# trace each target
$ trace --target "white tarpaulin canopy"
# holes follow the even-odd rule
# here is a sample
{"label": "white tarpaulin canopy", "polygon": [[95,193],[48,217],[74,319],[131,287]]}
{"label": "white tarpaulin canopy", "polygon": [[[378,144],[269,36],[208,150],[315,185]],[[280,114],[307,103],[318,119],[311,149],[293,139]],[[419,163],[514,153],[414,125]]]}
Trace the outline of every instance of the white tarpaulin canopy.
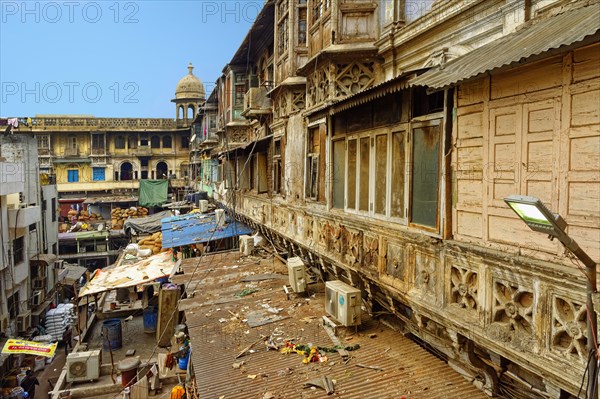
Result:
{"label": "white tarpaulin canopy", "polygon": [[172,259],[172,254],[169,252],[162,252],[134,264],[122,265],[108,270],[98,269],[96,271],[90,280],[79,292],[79,297],[100,293],[106,291],[149,283],[159,278],[170,276],[176,264]]}

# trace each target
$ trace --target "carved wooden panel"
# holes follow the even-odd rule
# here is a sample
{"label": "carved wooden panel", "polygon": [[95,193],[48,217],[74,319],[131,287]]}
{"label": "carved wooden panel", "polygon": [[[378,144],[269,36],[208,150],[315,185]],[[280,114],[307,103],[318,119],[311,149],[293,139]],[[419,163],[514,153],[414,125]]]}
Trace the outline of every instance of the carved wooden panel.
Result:
{"label": "carved wooden panel", "polygon": [[478,299],[477,295],[478,289],[478,273],[472,270],[453,265],[450,271],[450,278],[449,282],[451,289],[450,298],[449,302],[469,311],[477,311],[478,307]]}
{"label": "carved wooden panel", "polygon": [[250,138],[250,129],[245,127],[227,127],[227,134],[229,143],[244,143],[249,142]]}
{"label": "carved wooden panel", "polygon": [[435,301],[437,296],[437,286],[439,278],[438,267],[439,269],[439,259],[432,254],[418,250],[415,250],[414,256],[415,266],[415,287],[423,293],[430,300]]}
{"label": "carved wooden panel", "polygon": [[370,14],[366,13],[343,13],[341,22],[342,30],[342,34],[341,32],[342,39],[367,39],[371,38],[373,31],[373,22]]}
{"label": "carved wooden panel", "polygon": [[379,258],[379,237],[365,234],[364,237],[364,254],[363,258],[365,267],[369,267],[378,270]]}
{"label": "carved wooden panel", "polygon": [[351,95],[372,86],[375,80],[374,64],[372,62],[368,63],[353,62],[349,64],[338,64],[336,70],[336,77],[335,81],[336,87],[336,96],[341,97]]}
{"label": "carved wooden panel", "polygon": [[535,336],[534,313],[534,308],[535,296],[533,288],[524,286],[520,284],[504,281],[494,280],[493,289],[492,318],[492,323],[488,330],[488,335],[492,338],[524,351],[537,351],[537,342]]}
{"label": "carved wooden panel", "polygon": [[298,91],[293,91],[291,94],[291,102],[292,108],[291,112],[295,112],[304,110],[305,108],[305,90],[296,90]]}
{"label": "carved wooden panel", "polygon": [[362,247],[363,235],[362,231],[358,230],[349,229],[346,230],[347,238],[347,248],[345,256],[346,261],[349,265],[357,267],[360,263],[362,258]]}
{"label": "carved wooden panel", "polygon": [[406,277],[405,251],[403,246],[392,244],[388,244],[387,252],[386,265],[386,274],[400,280],[405,281]]}
{"label": "carved wooden panel", "polygon": [[313,217],[309,216],[305,216],[304,219],[304,227],[305,227],[303,231],[304,235],[304,239],[308,245],[312,244],[314,240],[314,235],[315,223]]}
{"label": "carved wooden panel", "polygon": [[587,314],[585,304],[577,301],[558,296],[554,296],[552,302],[552,320],[550,350],[570,359],[584,364],[587,359],[587,352],[586,348],[587,344]]}
{"label": "carved wooden panel", "polygon": [[311,107],[320,103],[328,99],[329,97],[329,91],[330,81],[328,72],[328,68],[322,68],[317,70],[307,77],[307,97],[306,102],[308,107]]}

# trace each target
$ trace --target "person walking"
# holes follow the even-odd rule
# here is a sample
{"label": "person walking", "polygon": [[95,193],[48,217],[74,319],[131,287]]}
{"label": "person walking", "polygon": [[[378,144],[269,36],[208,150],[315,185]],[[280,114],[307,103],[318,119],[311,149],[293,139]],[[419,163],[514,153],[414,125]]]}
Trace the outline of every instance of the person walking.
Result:
{"label": "person walking", "polygon": [[27,369],[26,376],[23,380],[20,385],[23,390],[28,393],[28,398],[33,399],[35,398],[35,386],[40,384],[39,383],[38,379],[34,376],[32,371]]}
{"label": "person walking", "polygon": [[67,326],[63,334],[63,340],[65,347],[65,356],[68,355],[68,349],[73,347],[71,343],[72,339],[72,330],[70,326]]}

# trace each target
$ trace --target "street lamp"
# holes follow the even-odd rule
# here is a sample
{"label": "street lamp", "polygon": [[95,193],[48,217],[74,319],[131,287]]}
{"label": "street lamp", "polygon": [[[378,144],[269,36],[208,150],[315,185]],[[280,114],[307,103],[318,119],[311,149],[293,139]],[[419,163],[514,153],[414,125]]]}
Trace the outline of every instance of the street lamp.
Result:
{"label": "street lamp", "polygon": [[[504,199],[507,204],[532,230],[548,234],[551,240],[556,238],[585,265],[586,285],[586,306],[589,319],[587,323],[587,346],[588,354],[595,349],[594,341],[597,335],[597,319],[593,304],[592,297],[597,288],[596,281],[597,265],[565,231],[567,223],[560,215],[553,213],[544,205],[540,199],[531,196],[512,195]],[[590,365],[588,378],[587,393],[588,398],[597,398],[597,384],[598,372],[596,359]],[[596,352],[596,357],[600,356]]]}

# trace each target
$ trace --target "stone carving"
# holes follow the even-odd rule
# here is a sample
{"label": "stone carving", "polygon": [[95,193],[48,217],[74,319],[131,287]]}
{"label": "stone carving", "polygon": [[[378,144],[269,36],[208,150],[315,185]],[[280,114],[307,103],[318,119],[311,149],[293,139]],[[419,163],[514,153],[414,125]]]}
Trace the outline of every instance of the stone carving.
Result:
{"label": "stone carving", "polygon": [[401,246],[392,244],[388,244],[387,256],[386,263],[386,273],[391,276],[400,280],[405,281],[405,269],[404,250]]}
{"label": "stone carving", "polygon": [[364,267],[371,267],[378,270],[379,252],[379,238],[376,236],[365,235],[364,236]]}
{"label": "stone carving", "polygon": [[336,96],[339,97],[349,96],[372,86],[374,82],[375,73],[373,63],[365,63],[353,62],[349,64],[338,64],[336,74]]}
{"label": "stone carving", "polygon": [[574,301],[562,298],[557,296],[553,298],[552,311],[552,332],[551,349],[569,358],[577,358],[582,364],[587,360],[587,323],[586,318],[587,312],[584,304]]}
{"label": "stone carving", "polygon": [[477,298],[478,282],[478,274],[471,270],[453,266],[451,268],[450,284],[451,286],[451,295],[450,302],[456,304],[460,307],[469,310],[477,310],[478,304]]}

